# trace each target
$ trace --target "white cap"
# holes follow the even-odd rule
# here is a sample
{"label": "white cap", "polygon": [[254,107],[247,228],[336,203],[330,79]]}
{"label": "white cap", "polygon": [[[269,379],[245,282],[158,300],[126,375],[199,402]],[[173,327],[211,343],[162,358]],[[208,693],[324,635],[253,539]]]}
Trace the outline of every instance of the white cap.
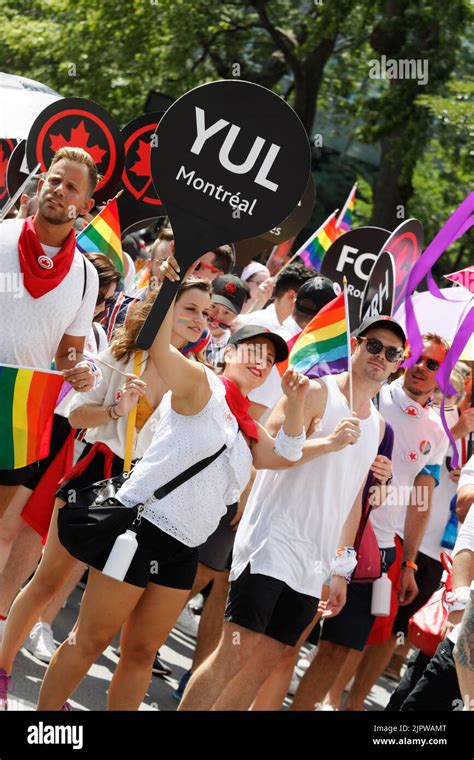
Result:
{"label": "white cap", "polygon": [[262,264],[253,260],[252,262],[245,267],[241,273],[240,278],[244,281],[246,281],[256,274],[256,273],[263,272],[269,277],[271,276],[268,268]]}

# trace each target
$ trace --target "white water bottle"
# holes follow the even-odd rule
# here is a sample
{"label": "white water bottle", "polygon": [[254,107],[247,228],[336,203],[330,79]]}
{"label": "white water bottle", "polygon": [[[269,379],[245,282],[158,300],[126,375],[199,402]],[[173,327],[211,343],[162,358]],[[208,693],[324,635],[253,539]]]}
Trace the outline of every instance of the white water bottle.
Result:
{"label": "white water bottle", "polygon": [[125,532],[117,537],[104,567],[102,573],[118,580],[123,581],[138,547],[138,545],[135,531],[128,529]]}
{"label": "white water bottle", "polygon": [[387,573],[383,573],[381,577],[375,581],[372,586],[371,614],[375,616],[386,617],[390,615],[391,597],[392,585],[391,581],[388,577]]}

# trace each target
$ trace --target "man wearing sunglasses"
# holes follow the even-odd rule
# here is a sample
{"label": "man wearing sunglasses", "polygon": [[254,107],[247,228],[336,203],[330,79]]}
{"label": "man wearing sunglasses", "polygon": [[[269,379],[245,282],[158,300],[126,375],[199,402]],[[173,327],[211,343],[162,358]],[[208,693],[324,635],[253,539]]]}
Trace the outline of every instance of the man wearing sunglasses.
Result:
{"label": "man wearing sunglasses", "polygon": [[[404,375],[381,389],[379,409],[382,415],[392,426],[395,434],[393,454],[393,481],[389,501],[370,515],[380,549],[396,548],[396,559],[388,572],[392,582],[392,603],[390,616],[376,619],[355,676],[355,680],[345,703],[345,709],[362,710],[365,699],[373,685],[386,668],[397,644],[406,644],[409,618],[424,604],[439,585],[442,567],[439,562],[419,550],[428,522],[434,489],[439,483],[441,467],[448,447],[448,440],[439,417],[429,404],[437,386],[436,374],[446,356],[449,346],[443,338],[431,333],[423,335],[423,351],[413,367],[407,369]],[[376,345],[359,333],[358,339],[364,341],[369,352],[375,351]]]}

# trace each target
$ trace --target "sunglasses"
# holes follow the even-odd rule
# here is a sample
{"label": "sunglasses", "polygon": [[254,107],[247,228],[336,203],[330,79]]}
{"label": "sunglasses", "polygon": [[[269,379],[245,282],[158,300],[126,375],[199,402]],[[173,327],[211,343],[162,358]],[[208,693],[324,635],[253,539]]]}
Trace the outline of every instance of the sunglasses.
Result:
{"label": "sunglasses", "polygon": [[220,273],[223,271],[222,270],[212,265],[210,265],[204,262],[199,262],[196,266],[194,271],[197,272],[203,270],[205,270],[209,271],[213,273]]}
{"label": "sunglasses", "polygon": [[404,356],[404,349],[400,347],[390,346],[385,346],[380,340],[373,338],[359,337],[358,341],[366,341],[366,346],[368,353],[375,355],[380,354],[383,350],[386,359],[388,362],[393,363],[401,360]]}
{"label": "sunglasses", "polygon": [[[440,367],[440,362],[433,359],[422,356],[420,356],[416,362],[414,366],[415,366],[421,363],[425,366],[428,371],[433,373],[437,371]],[[411,358],[410,354],[407,358]]]}

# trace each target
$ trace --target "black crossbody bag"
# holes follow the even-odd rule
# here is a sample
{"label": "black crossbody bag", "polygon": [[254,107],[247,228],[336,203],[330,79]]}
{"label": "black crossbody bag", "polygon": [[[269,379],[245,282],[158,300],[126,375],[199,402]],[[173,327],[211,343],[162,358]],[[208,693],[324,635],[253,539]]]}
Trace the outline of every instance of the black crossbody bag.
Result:
{"label": "black crossbody bag", "polygon": [[[67,503],[58,513],[58,534],[61,543],[73,557],[89,565],[95,566],[107,557],[117,537],[128,529],[137,529],[141,519],[141,513],[144,508],[143,504],[138,504],[133,507],[126,507],[117,500],[116,493],[131,474],[126,472],[116,477],[96,482],[92,485],[77,492],[75,501]],[[216,453],[199,461],[155,491],[153,497],[160,500],[207,467],[221,455],[226,448],[225,443]]]}

